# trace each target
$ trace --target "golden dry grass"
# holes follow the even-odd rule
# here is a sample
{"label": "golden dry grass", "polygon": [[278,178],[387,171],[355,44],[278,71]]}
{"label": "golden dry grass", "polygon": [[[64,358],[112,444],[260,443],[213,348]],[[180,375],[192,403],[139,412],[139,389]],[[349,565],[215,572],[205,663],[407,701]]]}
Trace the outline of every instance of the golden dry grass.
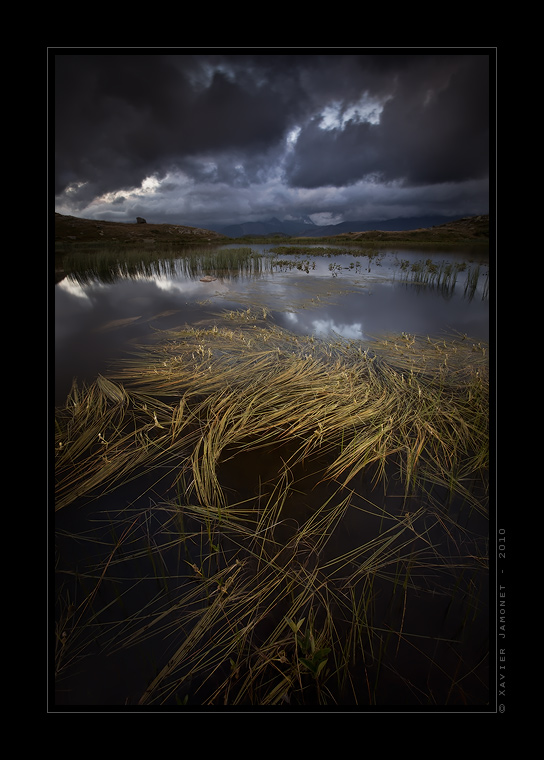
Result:
{"label": "golden dry grass", "polygon": [[[128,647],[151,636],[184,635],[139,698],[139,704],[166,704],[196,679],[208,704],[282,704],[288,699],[336,700],[332,680],[352,694],[350,671],[363,655],[365,672],[376,675],[390,634],[373,612],[376,584],[384,582],[406,601],[413,589],[422,594],[419,577],[430,569],[449,575],[469,566],[482,567],[483,553],[452,559],[430,537],[437,526],[451,542],[459,527],[435,492],[446,492],[486,516],[485,488],[474,492],[471,482],[485,484],[489,457],[487,348],[456,335],[440,340],[403,334],[366,343],[299,338],[270,324],[265,315],[246,311],[229,313],[222,322],[159,335],[155,344],[141,348],[111,375],[81,389],[75,385],[64,408],[57,410],[56,446],[57,510],[112,490],[145,472],[169,472],[180,499],[166,499],[154,510],[163,527],[143,551],[154,555],[158,566],[170,550],[192,547],[185,577],[175,594],[123,624],[110,638],[111,649]],[[335,552],[332,547],[347,511],[359,510],[364,520],[379,520],[380,529],[354,547]],[[357,486],[368,473],[387,490],[390,478],[402,485],[401,509],[380,506],[362,498]],[[224,482],[230,463],[240,468],[262,452],[262,472],[247,472],[247,479],[258,484],[257,494],[242,497]],[[322,499],[319,508],[306,509],[304,496],[313,487]],[[396,624],[397,646],[408,638],[403,613]],[[110,557],[95,577],[115,566]],[[367,699],[371,704],[376,692],[369,680]],[[277,465],[268,473],[265,462],[277,457]]]}

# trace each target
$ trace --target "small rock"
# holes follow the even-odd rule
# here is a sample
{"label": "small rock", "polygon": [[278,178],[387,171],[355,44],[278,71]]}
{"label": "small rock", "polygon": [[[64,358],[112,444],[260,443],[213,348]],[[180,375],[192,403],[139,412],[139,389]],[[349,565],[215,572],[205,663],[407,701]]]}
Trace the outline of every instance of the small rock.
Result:
{"label": "small rock", "polygon": [[136,217],[136,220],[138,224],[145,224],[147,223],[145,219],[141,217],[137,216],[139,217]]}

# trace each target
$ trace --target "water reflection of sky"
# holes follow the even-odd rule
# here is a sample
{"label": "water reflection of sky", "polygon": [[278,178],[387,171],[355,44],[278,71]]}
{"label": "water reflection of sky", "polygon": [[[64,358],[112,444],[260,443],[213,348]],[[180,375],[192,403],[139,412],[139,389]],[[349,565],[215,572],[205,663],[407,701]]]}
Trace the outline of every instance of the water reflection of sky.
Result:
{"label": "water reflection of sky", "polygon": [[368,339],[381,334],[406,332],[426,335],[454,331],[464,333],[480,340],[488,340],[488,307],[486,301],[472,299],[471,303],[459,296],[452,296],[448,301],[437,293],[423,292],[410,285],[383,283],[376,283],[369,289],[364,288],[352,293],[344,293],[332,303],[315,310],[304,309],[290,314],[282,322],[292,330],[301,333],[315,333],[325,335],[334,331],[345,338]]}
{"label": "water reflection of sky", "polygon": [[[57,284],[55,292],[55,336],[57,396],[64,400],[74,376],[90,380],[103,371],[136,341],[144,340],[158,329],[170,329],[213,317],[225,309],[263,306],[272,313],[278,324],[300,334],[337,335],[352,339],[368,339],[386,333],[440,334],[456,331],[478,340],[489,340],[489,303],[483,294],[488,270],[484,266],[477,287],[470,299],[465,294],[466,273],[460,273],[452,292],[428,285],[422,286],[403,276],[398,259],[416,261],[430,255],[421,251],[384,254],[380,259],[347,255],[324,257],[302,255],[288,258],[288,264],[272,265],[273,258],[256,272],[214,273],[215,281],[202,283],[199,275],[188,275],[183,266],[158,267],[155,273],[121,277],[104,283],[98,277],[78,278],[69,275]],[[447,260],[443,254],[436,260]]]}

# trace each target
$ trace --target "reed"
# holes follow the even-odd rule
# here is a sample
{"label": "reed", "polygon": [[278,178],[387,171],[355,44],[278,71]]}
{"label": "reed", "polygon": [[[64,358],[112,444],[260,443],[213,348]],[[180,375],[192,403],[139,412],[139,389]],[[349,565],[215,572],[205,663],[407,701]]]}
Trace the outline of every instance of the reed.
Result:
{"label": "reed", "polygon": [[398,260],[398,265],[402,274],[402,280],[407,283],[413,284],[417,287],[428,288],[439,290],[445,297],[449,297],[454,291],[460,274],[464,274],[464,296],[469,301],[473,299],[482,280],[481,296],[484,301],[489,295],[488,278],[488,273],[483,271],[479,263],[469,264],[465,261],[450,261],[437,262],[429,258],[424,261],[420,260],[410,264],[409,260],[405,259]]}
{"label": "reed", "polygon": [[[148,602],[102,629],[103,646],[112,653],[145,641],[169,642],[168,653],[137,700],[140,705],[157,704],[374,704],[379,701],[382,673],[394,673],[395,652],[407,642],[434,640],[430,634],[410,630],[410,607],[420,596],[441,598],[466,568],[474,570],[463,625],[468,626],[479,609],[479,574],[487,550],[477,535],[470,556],[453,557],[442,545],[461,542],[459,516],[465,508],[487,517],[488,405],[488,348],[457,334],[439,339],[404,334],[377,338],[367,343],[296,336],[273,325],[265,312],[229,312],[213,323],[159,335],[156,343],[136,350],[116,371],[85,388],[74,386],[64,408],[56,411],[57,511],[97,497],[147,473],[171,488],[142,511],[127,512],[113,548],[89,576],[96,579],[79,622],[80,632],[94,630],[104,611],[117,605],[115,594],[90,615],[96,588],[107,589],[127,561],[146,563],[158,586]],[[350,548],[340,541],[347,520],[369,531]],[[454,698],[461,674],[451,675],[449,699]],[[378,600],[396,600],[387,619]],[[67,603],[60,606],[58,630],[65,627]],[[239,473],[235,490],[227,475]],[[70,664],[84,655],[77,647]]]}

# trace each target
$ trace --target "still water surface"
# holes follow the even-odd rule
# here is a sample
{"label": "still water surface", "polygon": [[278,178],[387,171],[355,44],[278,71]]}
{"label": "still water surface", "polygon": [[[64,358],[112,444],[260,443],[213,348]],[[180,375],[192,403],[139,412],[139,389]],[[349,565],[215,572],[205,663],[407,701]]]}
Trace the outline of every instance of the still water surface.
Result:
{"label": "still water surface", "polygon": [[[55,402],[63,403],[74,379],[92,380],[98,372],[106,372],[109,362],[119,358],[132,342],[146,337],[158,329],[169,329],[220,316],[222,310],[265,307],[279,325],[299,334],[342,337],[365,340],[388,333],[410,333],[430,335],[458,332],[478,341],[489,339],[489,266],[486,252],[407,250],[355,255],[339,251],[338,255],[314,255],[306,249],[299,255],[272,254],[269,246],[252,246],[249,257],[213,267],[213,255],[238,249],[232,245],[216,250],[194,255],[190,266],[184,257],[109,268],[106,275],[96,269],[92,256],[79,262],[79,271],[67,274],[55,286]],[[456,271],[439,281],[439,270],[448,264]],[[206,275],[216,278],[210,282],[200,281]]]}
{"label": "still water surface", "polygon": [[[67,258],[55,288],[55,404],[63,405],[74,379],[90,382],[122,358],[136,344],[156,339],[158,331],[202,323],[219,323],[225,310],[262,309],[280,326],[300,335],[333,336],[365,341],[384,334],[412,333],[435,336],[460,332],[475,343],[489,340],[489,265],[486,251],[386,250],[369,254],[341,249],[328,256],[319,247],[296,254],[272,250],[272,246],[252,246],[241,255],[237,245],[191,252],[183,257],[158,256],[103,263],[99,254]],[[377,595],[376,614],[387,626],[389,618],[416,631],[432,627],[435,636],[427,651],[425,641],[417,639],[417,651],[408,639],[397,652],[392,668],[403,668],[402,689],[392,670],[379,675],[382,703],[392,705],[451,700],[452,676],[440,683],[441,673],[464,673],[457,703],[487,704],[489,695],[485,662],[489,631],[485,613],[488,592],[486,571],[462,579],[469,591],[452,599],[442,593],[440,571],[437,578],[424,581],[432,592],[433,606],[424,595],[414,595],[407,612],[393,607],[394,598],[385,593]],[[168,650],[156,650],[150,645],[104,657],[99,648],[88,655],[60,685],[56,698],[57,705],[122,705],[136,702]],[[63,510],[58,515],[56,550],[68,578],[98,556],[99,548],[92,535],[93,526],[134,498],[130,488],[124,487],[92,505]],[[481,515],[450,512],[453,521],[445,532],[428,514],[421,523],[445,553],[474,555],[485,549],[487,525]],[[379,527],[368,514],[363,521],[359,510],[350,510],[327,550],[339,555],[366,542]],[[276,466],[257,453],[254,464],[246,459],[242,476],[234,467],[221,474],[242,499],[251,492],[250,472],[260,477],[263,468]],[[136,610],[142,603],[138,583],[133,590],[123,592],[123,604],[130,608],[132,593]],[[477,596],[482,615],[467,618],[467,600]],[[366,512],[367,486],[363,483],[352,499]],[[459,625],[463,632],[463,661],[448,642],[460,638]],[[478,545],[468,542],[471,535],[479,536]],[[306,508],[312,508],[312,496],[306,495]],[[117,606],[111,606],[112,621],[117,614]],[[109,611],[109,597],[100,602]],[[378,503],[379,495],[372,491],[372,500]],[[364,701],[366,684],[359,697]]]}

